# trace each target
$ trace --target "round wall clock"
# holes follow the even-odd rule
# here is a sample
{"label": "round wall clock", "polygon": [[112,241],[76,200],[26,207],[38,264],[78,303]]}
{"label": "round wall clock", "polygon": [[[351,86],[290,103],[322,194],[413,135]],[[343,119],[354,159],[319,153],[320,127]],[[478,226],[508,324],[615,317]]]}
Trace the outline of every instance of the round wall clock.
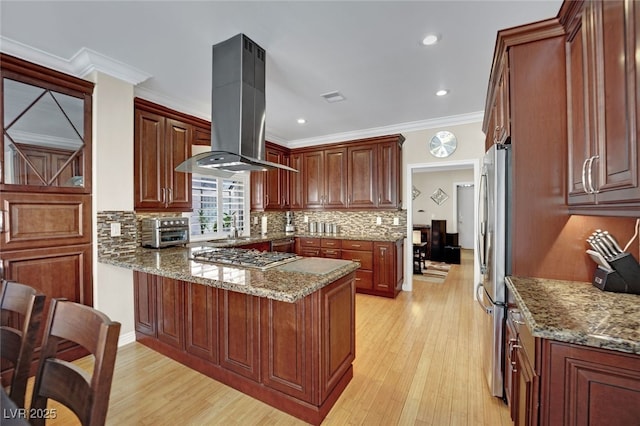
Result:
{"label": "round wall clock", "polygon": [[429,145],[429,152],[434,156],[440,158],[445,158],[449,156],[456,150],[457,146],[457,140],[454,134],[448,131],[438,131],[431,139]]}

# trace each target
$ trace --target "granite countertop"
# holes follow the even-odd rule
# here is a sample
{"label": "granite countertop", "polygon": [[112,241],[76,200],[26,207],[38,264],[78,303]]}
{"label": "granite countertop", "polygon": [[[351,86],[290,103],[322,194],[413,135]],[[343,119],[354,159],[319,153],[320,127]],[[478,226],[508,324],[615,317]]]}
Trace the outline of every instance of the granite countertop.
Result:
{"label": "granite countertop", "polygon": [[[268,269],[264,271],[236,266],[196,262],[190,259],[190,251],[201,250],[203,246],[189,248],[181,247],[158,249],[137,248],[134,252],[120,255],[104,255],[97,257],[100,263],[107,264],[175,279],[202,284],[224,289],[285,302],[295,302],[359,268],[359,263],[346,260],[317,258],[305,258]],[[304,263],[296,266],[300,262]]]}
{"label": "granite countertop", "polygon": [[640,295],[626,294],[601,291],[589,283],[580,282],[518,277],[506,277],[507,287],[512,293],[529,329],[534,337],[549,339],[630,353],[640,354]]}

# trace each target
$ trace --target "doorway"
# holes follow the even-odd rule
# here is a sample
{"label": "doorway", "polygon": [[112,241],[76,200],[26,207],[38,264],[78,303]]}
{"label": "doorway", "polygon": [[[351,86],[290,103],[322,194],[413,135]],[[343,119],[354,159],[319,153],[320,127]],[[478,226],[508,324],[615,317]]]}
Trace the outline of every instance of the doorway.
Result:
{"label": "doorway", "polygon": [[458,242],[462,249],[473,249],[475,237],[474,230],[474,192],[475,188],[473,183],[456,183],[456,192],[456,214],[457,222]]}
{"label": "doorway", "polygon": [[[473,183],[479,182],[480,172],[480,161],[475,159],[457,161],[432,163],[407,164],[405,170],[405,196],[407,212],[407,220],[406,241],[411,242],[412,240],[413,223],[416,222],[413,211],[414,207],[413,196],[413,182],[415,173],[434,172],[463,169],[473,169]],[[412,291],[413,287],[413,264],[411,260],[413,257],[413,248],[412,244],[405,244],[405,257],[408,261],[404,262],[405,269],[403,291]],[[472,242],[471,246],[473,249],[476,232],[477,216],[477,206],[475,202],[477,199],[477,185],[474,185],[472,191],[472,206],[473,204],[471,225],[473,229],[471,233]],[[480,269],[477,256],[474,252],[474,275],[473,281],[469,286],[469,291],[475,299],[475,284],[480,280]],[[453,202],[457,203],[457,196],[455,191],[452,195]],[[457,226],[457,220],[453,223]]]}

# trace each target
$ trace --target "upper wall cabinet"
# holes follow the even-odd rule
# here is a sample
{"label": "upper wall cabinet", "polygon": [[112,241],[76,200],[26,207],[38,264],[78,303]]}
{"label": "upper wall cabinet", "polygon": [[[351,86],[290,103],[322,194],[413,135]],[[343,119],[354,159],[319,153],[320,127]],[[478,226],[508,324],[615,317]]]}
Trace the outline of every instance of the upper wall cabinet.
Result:
{"label": "upper wall cabinet", "polygon": [[12,186],[7,188],[13,191],[22,191],[82,193],[91,193],[91,113],[93,84],[2,54],[1,59],[2,66],[0,86],[2,105],[3,148],[0,154],[1,165],[0,184]]}
{"label": "upper wall cabinet", "polygon": [[192,207],[191,182],[191,173],[175,172],[175,167],[191,156],[191,145],[199,144],[207,145],[207,137],[210,133],[208,121],[183,114],[144,100],[136,98],[134,103],[135,107],[134,138],[134,162],[135,166],[134,181],[135,207],[136,211],[190,211]]}
{"label": "upper wall cabinet", "polygon": [[496,79],[492,98],[490,98],[491,106],[483,124],[483,129],[486,135],[485,144],[487,151],[491,145],[495,144],[506,143],[509,141],[511,134],[509,90],[509,73],[508,54],[501,57],[497,73],[495,75]]}
{"label": "upper wall cabinet", "polygon": [[[401,165],[402,159],[401,148],[405,139],[401,134],[393,135],[359,140],[346,143],[334,144],[300,150],[302,154],[302,208],[319,209],[401,209]],[[297,155],[297,150],[293,150],[291,159]],[[292,208],[298,205],[292,201]]]}
{"label": "upper wall cabinet", "polygon": [[636,56],[640,34],[639,22],[640,8],[633,0],[599,1],[565,2],[560,13],[567,31],[566,54],[567,62],[568,130],[569,151],[568,178],[568,202],[571,213],[606,215],[637,216],[640,205],[640,151],[638,147],[638,66]]}
{"label": "upper wall cabinet", "polygon": [[[251,172],[251,210],[257,211],[270,210],[284,210],[289,209],[290,205],[289,198],[289,188],[290,176],[293,172],[280,169],[274,169],[267,171],[255,171]],[[289,150],[272,143],[267,142],[265,148],[265,160],[276,164],[289,165]]]}

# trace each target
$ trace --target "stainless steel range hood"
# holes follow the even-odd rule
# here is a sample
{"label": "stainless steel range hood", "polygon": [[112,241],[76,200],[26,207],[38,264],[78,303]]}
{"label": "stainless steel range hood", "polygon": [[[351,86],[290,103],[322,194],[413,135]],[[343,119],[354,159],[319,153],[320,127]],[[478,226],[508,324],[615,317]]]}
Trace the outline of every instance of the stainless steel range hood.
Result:
{"label": "stainless steel range hood", "polygon": [[276,168],[293,171],[298,171],[290,167],[264,160],[265,154],[265,68],[266,56],[264,50],[243,34],[239,34],[212,47],[212,151],[199,154],[188,159],[176,167],[176,171],[228,177],[240,171],[267,170]]}

